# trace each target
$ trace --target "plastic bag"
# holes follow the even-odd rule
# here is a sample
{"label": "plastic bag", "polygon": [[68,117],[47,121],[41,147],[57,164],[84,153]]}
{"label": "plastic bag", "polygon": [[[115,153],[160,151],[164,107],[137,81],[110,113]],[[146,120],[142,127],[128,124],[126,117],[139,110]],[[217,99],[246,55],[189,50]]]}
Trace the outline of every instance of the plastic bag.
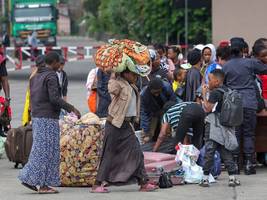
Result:
{"label": "plastic bag", "polygon": [[179,143],[177,147],[177,151],[176,158],[175,157],[176,162],[182,161],[183,166],[190,166],[194,164],[198,159],[200,152],[194,145],[184,145]]}
{"label": "plastic bag", "polygon": [[6,140],[6,138],[2,137],[0,137],[0,159],[1,159],[3,155],[5,150],[4,145],[4,144]]}
{"label": "plastic bag", "polygon": [[[202,180],[204,174],[203,173],[202,167],[201,167],[196,164],[188,167],[183,167],[184,172],[185,170],[184,178],[186,183],[197,184]],[[213,176],[210,173],[209,178],[209,183],[213,183],[216,182]]]}
{"label": "plastic bag", "polygon": [[[202,180],[203,176],[203,168],[196,164],[196,163],[200,154],[200,151],[193,145],[188,145],[178,144],[177,148],[177,152],[176,157],[175,159],[177,163],[180,162],[182,162],[183,169],[185,173],[184,174],[185,182],[188,183],[198,183]],[[210,183],[215,182],[215,180],[212,175],[210,175],[209,180]]]}

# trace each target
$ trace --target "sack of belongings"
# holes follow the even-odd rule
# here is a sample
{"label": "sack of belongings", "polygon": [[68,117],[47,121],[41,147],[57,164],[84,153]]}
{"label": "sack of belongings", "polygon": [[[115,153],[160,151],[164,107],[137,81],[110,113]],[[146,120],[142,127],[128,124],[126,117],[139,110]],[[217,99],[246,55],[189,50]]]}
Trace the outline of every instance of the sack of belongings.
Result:
{"label": "sack of belongings", "polygon": [[60,154],[61,156],[60,170],[61,186],[90,186],[94,184],[97,172],[98,165],[100,160],[100,152],[102,147],[103,135],[103,126],[104,122],[99,119],[96,115],[92,113],[88,113],[79,120],[72,116],[65,116],[60,124],[61,132],[60,146],[61,150]]}
{"label": "sack of belongings", "polygon": [[96,65],[104,71],[111,71],[119,73],[127,69],[141,76],[146,76],[151,72],[150,66],[148,66],[150,59],[148,48],[144,45],[138,42],[126,39],[121,40],[117,40],[113,39],[114,40],[109,40],[109,44],[101,46],[96,52],[95,61]]}

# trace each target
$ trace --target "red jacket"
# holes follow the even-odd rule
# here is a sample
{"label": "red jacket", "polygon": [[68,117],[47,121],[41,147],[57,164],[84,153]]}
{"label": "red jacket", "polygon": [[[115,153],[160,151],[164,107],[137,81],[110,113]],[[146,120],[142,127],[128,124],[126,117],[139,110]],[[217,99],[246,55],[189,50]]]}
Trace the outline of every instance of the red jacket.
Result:
{"label": "red jacket", "polygon": [[260,75],[260,79],[262,80],[262,94],[264,99],[267,99],[267,75]]}
{"label": "red jacket", "polygon": [[[5,98],[1,96],[0,97],[0,113],[3,113],[5,109],[4,102],[5,104]],[[8,114],[11,119],[12,113],[10,106],[8,108]]]}

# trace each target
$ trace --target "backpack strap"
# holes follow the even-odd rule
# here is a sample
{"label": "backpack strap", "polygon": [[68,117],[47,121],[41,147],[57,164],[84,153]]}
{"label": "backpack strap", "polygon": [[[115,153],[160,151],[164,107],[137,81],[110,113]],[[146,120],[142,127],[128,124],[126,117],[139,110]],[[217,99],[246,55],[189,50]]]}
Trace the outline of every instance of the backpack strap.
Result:
{"label": "backpack strap", "polygon": [[226,91],[225,90],[221,88],[217,88],[216,90],[222,92],[224,94]]}

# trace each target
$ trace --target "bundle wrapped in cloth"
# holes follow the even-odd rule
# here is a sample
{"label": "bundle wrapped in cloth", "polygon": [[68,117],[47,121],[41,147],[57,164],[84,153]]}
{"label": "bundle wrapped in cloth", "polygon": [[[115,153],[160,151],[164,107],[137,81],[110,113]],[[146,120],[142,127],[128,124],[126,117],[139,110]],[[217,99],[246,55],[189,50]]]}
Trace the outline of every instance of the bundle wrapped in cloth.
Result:
{"label": "bundle wrapped in cloth", "polygon": [[145,76],[149,74],[151,70],[148,64],[150,60],[149,52],[147,47],[138,42],[133,41],[131,40],[125,39],[123,40],[109,40],[109,44],[101,46],[96,52],[95,61],[96,65],[104,71],[108,71],[121,72],[127,69],[133,72],[142,76]]}
{"label": "bundle wrapped in cloth", "polygon": [[99,119],[96,115],[92,113],[88,113],[78,120],[71,116],[65,116],[60,124],[61,132],[60,146],[61,150],[60,154],[61,156],[60,170],[61,186],[90,186],[94,184],[97,173],[97,170],[100,159],[100,152],[102,147],[103,133],[103,126],[104,122]]}

